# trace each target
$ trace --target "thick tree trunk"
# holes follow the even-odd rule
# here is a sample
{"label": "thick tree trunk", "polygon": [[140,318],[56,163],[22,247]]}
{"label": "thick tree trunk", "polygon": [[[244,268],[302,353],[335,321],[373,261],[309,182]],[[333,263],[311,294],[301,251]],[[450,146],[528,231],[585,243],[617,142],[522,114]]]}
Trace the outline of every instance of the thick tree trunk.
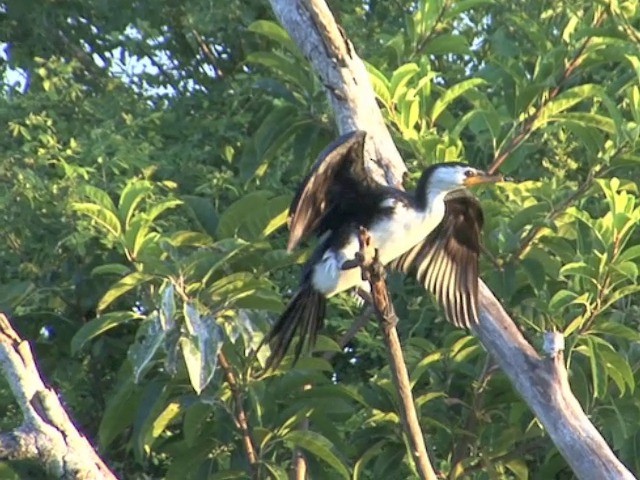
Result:
{"label": "thick tree trunk", "polygon": [[[548,432],[551,438],[577,476],[582,479],[605,480],[634,479],[633,475],[621,463],[585,414],[570,388],[561,350],[551,349],[543,359],[525,339],[488,287],[481,281],[480,295],[481,321],[475,333],[488,351],[493,356]],[[388,183],[397,183],[398,174],[404,169],[398,166],[399,159],[398,152],[382,120],[364,64],[343,31],[338,27],[324,0],[270,0],[276,16],[307,58],[326,87],[341,134],[356,129],[368,131],[374,143],[377,154],[389,163],[382,163]]]}

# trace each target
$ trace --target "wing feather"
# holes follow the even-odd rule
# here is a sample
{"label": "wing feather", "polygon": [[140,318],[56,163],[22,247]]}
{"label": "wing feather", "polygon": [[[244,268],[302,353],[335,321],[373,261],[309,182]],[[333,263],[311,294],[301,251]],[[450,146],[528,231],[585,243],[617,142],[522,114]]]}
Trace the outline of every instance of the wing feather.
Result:
{"label": "wing feather", "polygon": [[390,267],[413,276],[429,291],[435,296],[438,303],[443,307],[447,320],[459,327],[469,327],[477,323],[479,318],[477,305],[478,289],[478,261],[480,250],[480,234],[483,223],[482,211],[478,201],[469,194],[453,196],[445,200],[445,215],[442,222],[420,243],[389,264]]}
{"label": "wing feather", "polygon": [[341,137],[330,145],[321,153],[293,199],[289,212],[290,235],[287,249],[291,251],[304,239],[313,234],[319,236],[341,224],[351,221],[357,223],[368,202],[380,201],[380,193],[384,187],[374,180],[369,174],[365,165],[364,151],[366,131],[354,131]]}

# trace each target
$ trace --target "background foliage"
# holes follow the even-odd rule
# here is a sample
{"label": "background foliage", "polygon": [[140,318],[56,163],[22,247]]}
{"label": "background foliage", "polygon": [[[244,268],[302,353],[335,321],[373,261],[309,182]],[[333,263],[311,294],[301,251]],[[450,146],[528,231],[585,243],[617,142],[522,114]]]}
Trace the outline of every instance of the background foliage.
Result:
{"label": "background foliage", "polygon": [[[360,311],[349,295],[333,300],[320,348],[335,356],[310,358],[259,379],[260,361],[252,353],[298,279],[298,267],[308,252],[289,256],[284,253],[286,208],[296,185],[320,150],[337,135],[322,88],[303,58],[273,19],[267,2],[230,0],[223,10],[212,0],[165,1],[57,2],[9,0],[0,4],[0,40],[3,44],[0,150],[0,233],[6,245],[0,252],[0,308],[10,314],[21,333],[35,342],[41,369],[108,463],[124,478],[247,478],[251,472],[237,406],[246,409],[248,430],[259,449],[259,475],[285,479],[295,447],[307,451],[312,478],[412,476],[383,349],[374,323],[341,349],[335,344]],[[640,262],[638,182],[640,175],[640,14],[637,1],[576,1],[504,2],[499,0],[343,1],[330,4],[369,67],[381,108],[415,178],[431,162],[462,159],[482,168],[503,157],[502,171],[518,180],[481,193],[487,219],[482,275],[530,339],[538,344],[542,330],[557,329],[565,333],[571,384],[586,411],[630,470],[640,474],[640,377],[638,269]],[[393,277],[391,282],[414,391],[437,468],[455,478],[571,478],[570,471],[534,417],[473,337],[446,324],[427,296],[411,282]],[[6,385],[0,385],[3,430],[21,422]],[[23,475],[34,466],[1,464],[2,478]],[[310,429],[297,430],[306,417]]]}

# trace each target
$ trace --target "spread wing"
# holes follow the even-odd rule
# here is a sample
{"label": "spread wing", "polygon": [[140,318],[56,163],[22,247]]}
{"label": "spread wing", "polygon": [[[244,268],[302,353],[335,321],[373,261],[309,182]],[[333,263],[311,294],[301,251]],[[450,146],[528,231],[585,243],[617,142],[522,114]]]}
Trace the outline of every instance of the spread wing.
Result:
{"label": "spread wing", "polygon": [[365,166],[364,149],[366,131],[354,131],[341,137],[326,148],[320,155],[300,187],[290,207],[289,214],[290,235],[287,249],[291,251],[305,238],[312,234],[319,236],[349,221],[358,222],[367,203],[376,201],[382,188],[368,173]]}
{"label": "spread wing", "polygon": [[445,215],[443,221],[420,243],[407,252],[390,263],[390,267],[414,276],[429,291],[434,294],[438,302],[444,309],[447,319],[456,326],[469,328],[472,324],[477,324],[479,318],[477,305],[478,289],[478,261],[480,250],[480,236],[483,223],[483,214],[478,200],[468,194],[454,196],[445,200]]}

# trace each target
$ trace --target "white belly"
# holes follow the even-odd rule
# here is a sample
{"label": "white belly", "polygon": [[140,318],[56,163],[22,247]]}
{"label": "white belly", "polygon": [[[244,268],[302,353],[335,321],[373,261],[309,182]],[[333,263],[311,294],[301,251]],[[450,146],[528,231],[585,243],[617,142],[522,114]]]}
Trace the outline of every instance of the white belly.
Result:
{"label": "white belly", "polygon": [[[424,239],[441,221],[444,215],[444,204],[441,199],[428,202],[433,207],[424,212],[419,212],[412,209],[408,209],[401,203],[396,204],[393,215],[371,227],[369,231],[375,248],[379,248],[380,260],[385,265],[404,253]],[[357,232],[354,232],[347,244],[340,250],[328,250],[324,255],[321,261],[314,267],[312,279],[314,287],[328,297],[358,285],[362,282],[361,277],[361,271],[358,267],[347,270],[341,269],[343,263],[348,260],[353,259],[359,248]]]}

